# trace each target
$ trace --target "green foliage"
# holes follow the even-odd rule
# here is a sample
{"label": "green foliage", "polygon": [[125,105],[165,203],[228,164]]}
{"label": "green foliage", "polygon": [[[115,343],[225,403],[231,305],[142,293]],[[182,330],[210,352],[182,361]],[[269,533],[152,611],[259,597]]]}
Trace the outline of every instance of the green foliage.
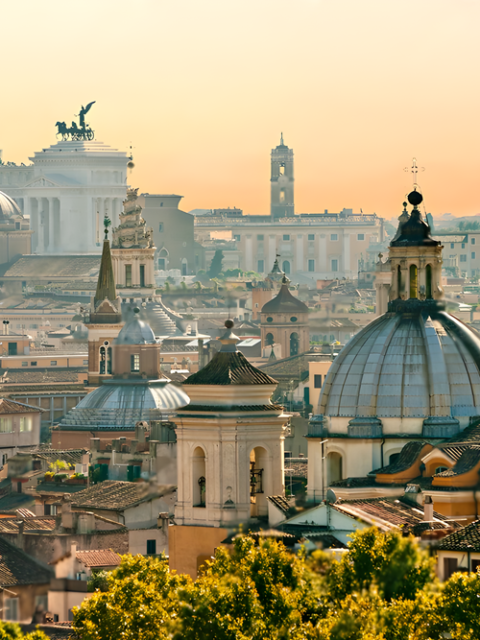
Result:
{"label": "green foliage", "polygon": [[[74,611],[74,631],[79,640],[202,640],[206,639],[225,640],[439,640],[448,637],[458,640],[480,640],[480,627],[477,623],[480,593],[480,576],[456,574],[442,586],[432,574],[432,564],[411,538],[372,529],[355,532],[347,552],[338,562],[328,553],[316,551],[306,558],[303,551],[296,556],[279,543],[267,539],[257,545],[249,536],[238,536],[231,552],[221,546],[196,581],[169,571],[167,559],[125,555],[116,571],[99,573],[88,583],[96,588],[92,596]],[[15,640],[24,636],[7,635],[0,629],[0,639]]]}
{"label": "green foliage", "polygon": [[238,268],[234,268],[236,269],[227,269],[224,273],[225,277],[238,277],[243,276],[244,272],[240,269]]}
{"label": "green foliage", "polygon": [[106,571],[95,571],[90,578],[87,583],[87,590],[90,592],[95,592],[97,589],[101,592],[108,592],[108,579],[110,572]]}
{"label": "green foliage", "polygon": [[222,266],[224,257],[223,250],[217,249],[212,259],[207,275],[211,278],[217,278],[222,271]]}
{"label": "green foliage", "polygon": [[341,561],[333,563],[329,576],[330,593],[335,600],[340,601],[354,592],[361,592],[375,585],[383,597],[388,601],[394,598],[402,597],[410,599],[414,598],[417,591],[433,580],[434,562],[422,553],[412,537],[405,537],[393,532],[383,534],[373,528],[356,532],[349,546],[349,553],[344,555]]}
{"label": "green foliage", "polygon": [[22,632],[21,628],[18,624],[6,622],[0,622],[0,640],[49,640],[48,636],[45,633],[38,629],[25,635]]}

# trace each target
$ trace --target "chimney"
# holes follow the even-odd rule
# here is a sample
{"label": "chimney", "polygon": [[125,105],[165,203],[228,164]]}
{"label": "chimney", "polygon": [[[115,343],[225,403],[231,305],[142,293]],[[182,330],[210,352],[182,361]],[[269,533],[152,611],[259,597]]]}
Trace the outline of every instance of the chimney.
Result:
{"label": "chimney", "polygon": [[65,529],[73,529],[73,517],[71,505],[71,502],[67,501],[61,505],[61,526]]}
{"label": "chimney", "polygon": [[15,543],[17,547],[23,550],[24,550],[24,525],[25,523],[23,519],[15,521],[18,527],[18,530],[17,539]]}
{"label": "chimney", "polygon": [[433,520],[433,504],[432,497],[428,495],[425,497],[424,504],[424,515],[423,520],[426,522],[432,522]]}
{"label": "chimney", "polygon": [[4,335],[9,335],[9,327],[8,329],[9,322],[8,320],[4,320],[3,322],[4,328],[4,332],[3,330]]}

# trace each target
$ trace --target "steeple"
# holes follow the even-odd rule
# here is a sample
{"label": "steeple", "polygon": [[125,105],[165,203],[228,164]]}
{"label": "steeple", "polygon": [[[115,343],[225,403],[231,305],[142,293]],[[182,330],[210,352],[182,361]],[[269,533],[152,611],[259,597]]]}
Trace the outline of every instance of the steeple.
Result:
{"label": "steeple", "polygon": [[280,146],[284,146],[283,133],[282,131],[281,133]]}
{"label": "steeple", "polygon": [[115,300],[117,296],[110,247],[110,243],[108,237],[108,228],[111,223],[110,218],[104,217],[105,233],[102,256],[94,302],[95,306],[106,298],[111,301]]}

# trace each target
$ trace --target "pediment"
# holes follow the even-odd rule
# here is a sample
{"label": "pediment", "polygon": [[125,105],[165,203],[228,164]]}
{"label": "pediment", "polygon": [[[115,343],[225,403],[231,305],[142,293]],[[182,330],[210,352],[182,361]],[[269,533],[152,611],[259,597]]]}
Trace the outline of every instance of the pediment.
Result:
{"label": "pediment", "polygon": [[49,179],[42,176],[34,178],[30,181],[25,184],[25,187],[30,188],[53,188],[51,187],[57,188],[61,186],[61,185]]}

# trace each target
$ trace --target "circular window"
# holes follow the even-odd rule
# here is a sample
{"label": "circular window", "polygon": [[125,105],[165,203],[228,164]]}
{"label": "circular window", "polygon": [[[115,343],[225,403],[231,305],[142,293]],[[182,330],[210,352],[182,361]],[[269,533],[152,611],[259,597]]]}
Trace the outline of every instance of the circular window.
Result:
{"label": "circular window", "polygon": [[273,323],[273,319],[272,317],[268,317],[266,318],[267,322],[271,323],[272,321]]}
{"label": "circular window", "polygon": [[291,322],[295,322],[297,321],[297,317],[293,316],[290,318]]}

